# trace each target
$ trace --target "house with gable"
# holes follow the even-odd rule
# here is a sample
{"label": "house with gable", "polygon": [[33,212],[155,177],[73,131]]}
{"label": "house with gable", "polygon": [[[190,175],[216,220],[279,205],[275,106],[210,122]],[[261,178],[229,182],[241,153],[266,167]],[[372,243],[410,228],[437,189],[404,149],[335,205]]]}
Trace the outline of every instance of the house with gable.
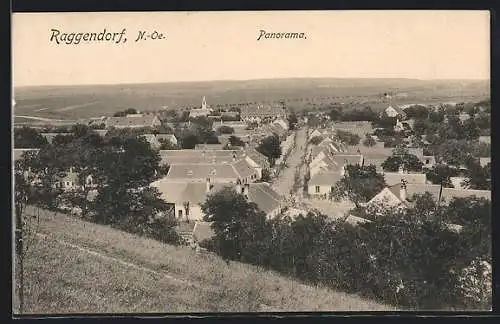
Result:
{"label": "house with gable", "polygon": [[385,110],[385,114],[389,117],[393,118],[400,117],[401,119],[405,119],[406,118],[406,114],[405,111],[398,106],[396,105],[389,105]]}
{"label": "house with gable", "polygon": [[432,184],[410,184],[403,180],[401,182],[385,188],[371,199],[366,205],[366,207],[375,206],[382,206],[400,208],[404,208],[411,207],[414,200],[414,195],[422,195],[428,192],[438,204],[447,204],[454,198],[474,197],[474,196],[491,200],[491,191],[487,190],[458,189],[450,188],[445,188],[440,185]]}

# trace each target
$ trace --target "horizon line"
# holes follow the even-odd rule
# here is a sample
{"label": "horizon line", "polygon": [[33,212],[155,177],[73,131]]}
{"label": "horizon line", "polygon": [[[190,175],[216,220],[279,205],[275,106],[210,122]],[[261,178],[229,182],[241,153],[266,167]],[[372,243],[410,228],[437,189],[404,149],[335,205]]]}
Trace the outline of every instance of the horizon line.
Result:
{"label": "horizon line", "polygon": [[439,81],[464,81],[468,82],[481,81],[490,81],[492,78],[444,78],[428,79],[412,77],[281,77],[279,78],[260,78],[238,79],[219,79],[197,80],[162,81],[144,82],[105,83],[91,83],[69,84],[50,84],[36,85],[38,84],[30,85],[11,85],[15,88],[42,87],[67,87],[90,86],[107,86],[130,85],[164,84],[183,83],[197,83],[220,82],[233,82],[256,81],[284,80],[309,79],[322,79],[326,80],[331,79],[342,80],[340,79],[349,80],[353,80],[357,79],[362,80],[409,80],[426,82]]}

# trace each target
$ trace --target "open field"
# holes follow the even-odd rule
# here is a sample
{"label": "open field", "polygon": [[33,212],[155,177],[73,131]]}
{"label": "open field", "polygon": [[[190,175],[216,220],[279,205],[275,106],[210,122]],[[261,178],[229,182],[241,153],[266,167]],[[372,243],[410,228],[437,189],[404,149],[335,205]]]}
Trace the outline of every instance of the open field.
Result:
{"label": "open field", "polygon": [[232,261],[229,266],[217,256],[210,254],[199,254],[186,247],[174,247],[102,226],[75,219],[65,215],[42,211],[41,222],[38,238],[26,261],[26,276],[25,305],[27,314],[102,312],[110,313],[123,312],[195,312],[302,311],[342,311],[395,310],[394,308],[355,296],[320,287],[308,286],[270,271]]}
{"label": "open field", "polygon": [[303,109],[314,98],[328,98],[327,101],[354,102],[379,100],[382,93],[392,91],[405,94],[398,100],[402,103],[415,102],[462,101],[481,99],[489,95],[489,83],[485,81],[426,81],[411,79],[305,79],[287,79],[231,81],[188,82],[157,84],[69,86],[21,87],[15,89],[16,108],[14,114],[52,118],[74,119],[113,114],[114,112],[128,108],[135,108],[142,111],[158,110],[165,106],[178,109],[201,104],[201,97],[206,96],[208,105],[225,104],[234,104],[246,102],[266,102],[286,100],[288,107],[298,110]]}

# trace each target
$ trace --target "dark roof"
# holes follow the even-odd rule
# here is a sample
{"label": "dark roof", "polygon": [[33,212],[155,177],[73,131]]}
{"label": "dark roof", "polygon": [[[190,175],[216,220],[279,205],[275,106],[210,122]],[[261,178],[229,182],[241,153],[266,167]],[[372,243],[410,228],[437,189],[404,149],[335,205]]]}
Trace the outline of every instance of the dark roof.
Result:
{"label": "dark roof", "polygon": [[106,127],[122,127],[141,126],[139,127],[146,126],[152,126],[154,120],[158,118],[154,115],[142,115],[144,116],[124,117],[108,117],[105,121]]}
{"label": "dark roof", "polygon": [[312,177],[309,182],[309,185],[312,185],[317,186],[315,185],[324,186],[332,186],[337,182],[342,179],[342,175],[338,172],[320,172]]}
{"label": "dark roof", "polygon": [[248,197],[250,201],[255,203],[259,208],[267,214],[273,211],[280,206],[281,196],[277,193],[266,183],[251,183],[249,187]]}

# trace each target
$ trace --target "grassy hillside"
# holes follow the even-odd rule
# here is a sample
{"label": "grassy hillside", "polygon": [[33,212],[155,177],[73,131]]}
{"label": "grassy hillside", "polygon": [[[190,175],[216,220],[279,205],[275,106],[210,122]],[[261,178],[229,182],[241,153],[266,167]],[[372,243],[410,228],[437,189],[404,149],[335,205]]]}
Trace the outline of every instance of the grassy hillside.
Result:
{"label": "grassy hillside", "polygon": [[232,262],[228,265],[215,255],[197,253],[186,247],[174,247],[102,226],[78,220],[68,216],[44,211],[37,241],[26,262],[26,276],[25,305],[27,313],[35,313],[152,312],[213,312],[294,311],[357,311],[394,310],[394,308],[355,296],[320,287],[308,286],[275,273],[244,264]]}
{"label": "grassy hillside", "polygon": [[407,93],[406,100],[417,100],[421,101],[437,99],[456,101],[467,100],[487,95],[489,85],[487,81],[427,81],[411,79],[366,79],[299,78],[295,79],[281,79],[234,81],[186,82],[158,84],[99,85],[71,86],[22,87],[15,89],[16,104],[15,115],[32,115],[49,118],[60,118],[73,119],[112,114],[114,112],[128,108],[135,108],[143,111],[160,109],[164,106],[179,108],[187,106],[200,105],[202,96],[206,96],[208,105],[232,103],[289,100],[290,105],[299,110],[303,102],[297,103],[295,99],[308,98],[336,97],[338,101],[362,100],[371,100],[379,98],[381,93],[390,91]]}

